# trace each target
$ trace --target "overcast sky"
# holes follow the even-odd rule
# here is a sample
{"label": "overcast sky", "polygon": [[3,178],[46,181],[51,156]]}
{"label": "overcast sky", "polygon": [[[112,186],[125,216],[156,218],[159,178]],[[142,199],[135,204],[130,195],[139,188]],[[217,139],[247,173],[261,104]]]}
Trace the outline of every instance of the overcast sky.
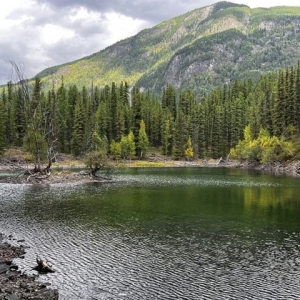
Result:
{"label": "overcast sky", "polygon": [[[218,2],[214,0],[79,0],[9,0],[1,2],[0,17],[0,85],[12,79],[10,59],[23,68],[25,77],[30,78],[46,68],[78,59],[96,52],[124,38],[134,35],[144,28],[149,28],[163,21],[191,10]],[[231,2],[245,4],[251,7],[265,7],[286,5],[291,6],[300,6],[299,0],[231,0]]]}

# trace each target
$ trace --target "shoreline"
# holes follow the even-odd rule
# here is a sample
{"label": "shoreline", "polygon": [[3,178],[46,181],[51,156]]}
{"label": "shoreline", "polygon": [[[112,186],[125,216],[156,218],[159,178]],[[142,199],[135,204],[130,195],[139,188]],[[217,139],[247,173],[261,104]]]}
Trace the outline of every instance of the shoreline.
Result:
{"label": "shoreline", "polygon": [[0,300],[8,299],[12,299],[16,300],[21,299],[49,300],[58,300],[58,290],[47,288],[51,284],[45,283],[40,283],[35,280],[40,276],[38,275],[27,275],[18,271],[18,266],[12,262],[16,258],[23,258],[26,253],[25,247],[21,245],[17,247],[13,246],[6,242],[3,242],[4,238],[4,235],[0,233]]}
{"label": "shoreline", "polygon": [[[208,160],[187,161],[161,160],[157,161],[149,160],[120,161],[115,165],[115,169],[151,167],[162,168],[187,168],[191,167],[206,168],[224,168],[256,170],[256,171],[267,172],[276,175],[287,175],[296,177],[300,176],[300,161],[282,162],[284,163],[276,162],[268,164],[262,164],[236,161],[234,160],[210,159]],[[9,172],[7,173],[21,172],[17,174],[0,179],[0,183],[25,184],[43,184],[76,183],[90,183],[94,182],[103,183],[112,182],[112,180],[104,177],[99,176],[98,178],[92,177],[86,172],[81,170],[89,170],[86,166],[80,162],[75,164],[66,164],[62,161],[61,163],[55,163],[51,169],[51,176],[44,175],[36,176],[23,175],[26,170],[34,169],[32,165],[19,163],[10,162],[5,164],[0,164],[0,173]]]}

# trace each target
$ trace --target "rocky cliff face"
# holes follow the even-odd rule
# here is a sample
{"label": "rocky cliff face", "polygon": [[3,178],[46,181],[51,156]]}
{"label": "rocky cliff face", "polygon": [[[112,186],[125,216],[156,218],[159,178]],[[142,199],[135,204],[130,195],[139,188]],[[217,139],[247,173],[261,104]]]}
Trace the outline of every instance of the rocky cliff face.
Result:
{"label": "rocky cliff face", "polygon": [[[198,9],[164,22],[152,28],[144,30],[135,36],[115,44],[101,51],[83,59],[66,65],[53,67],[38,74],[39,77],[45,77],[44,82],[56,76],[60,76],[63,69],[65,84],[89,85],[92,81],[101,86],[109,84],[113,81],[117,82],[126,79],[131,85],[135,84],[145,89],[152,89],[158,93],[168,83],[174,85],[177,89],[186,88],[190,89],[201,95],[209,91],[215,86],[229,82],[237,78],[255,78],[263,72],[285,67],[296,63],[300,56],[298,50],[300,46],[300,7],[281,7],[266,9],[251,9],[244,5],[240,5],[227,2],[220,2],[213,5]],[[83,72],[82,65],[86,66]]]}

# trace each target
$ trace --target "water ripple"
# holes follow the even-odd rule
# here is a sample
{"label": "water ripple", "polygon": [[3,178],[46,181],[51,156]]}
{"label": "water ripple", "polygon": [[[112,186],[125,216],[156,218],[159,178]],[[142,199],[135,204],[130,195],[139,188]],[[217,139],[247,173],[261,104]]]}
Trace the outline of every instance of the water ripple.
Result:
{"label": "water ripple", "polygon": [[[283,187],[286,183],[250,177],[243,180],[239,177],[203,175],[179,176],[149,174],[119,175],[117,182],[104,185],[76,185],[40,187],[1,185],[0,214],[0,230],[7,235],[13,234],[15,239],[10,242],[17,244],[17,239],[25,239],[25,245],[30,246],[24,259],[17,259],[22,271],[30,273],[37,254],[51,261],[57,271],[54,276],[50,274],[41,276],[40,281],[48,281],[60,291],[60,300],[75,299],[128,299],[132,300],[149,299],[185,299],[190,300],[209,299],[300,299],[299,287],[300,269],[300,231],[268,225],[264,227],[255,224],[256,219],[247,224],[250,228],[243,227],[244,223],[238,223],[236,219],[229,219],[229,209],[222,219],[215,217],[213,213],[206,215],[172,215],[172,207],[167,207],[164,213],[154,210],[156,214],[146,215],[148,201],[139,214],[123,198],[128,187],[146,187],[155,190],[162,187],[194,186],[239,187]],[[116,202],[110,195],[119,196]],[[126,214],[122,215],[127,208],[126,203],[130,209]],[[139,205],[138,199],[134,207]]]}

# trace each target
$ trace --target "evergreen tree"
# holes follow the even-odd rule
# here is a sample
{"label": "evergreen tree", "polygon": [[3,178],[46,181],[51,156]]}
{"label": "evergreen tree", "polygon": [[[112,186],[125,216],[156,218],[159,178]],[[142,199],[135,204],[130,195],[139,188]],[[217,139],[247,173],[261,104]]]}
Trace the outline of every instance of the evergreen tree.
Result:
{"label": "evergreen tree", "polygon": [[[143,95],[140,91],[139,89],[134,87],[132,91],[132,131],[134,136],[134,140],[137,146],[138,144],[138,139],[140,127],[140,125],[142,118],[142,111]],[[140,150],[138,149],[137,149],[138,151]]]}
{"label": "evergreen tree", "polygon": [[13,86],[12,82],[8,82],[7,87],[6,108],[6,135],[6,139],[7,143],[11,145],[15,145],[16,143],[16,122],[15,101],[15,95],[13,91]]}
{"label": "evergreen tree", "polygon": [[101,102],[96,112],[95,117],[95,129],[97,132],[101,137],[110,135],[109,134],[109,120],[110,120],[108,112],[108,107],[107,103],[103,102]]}
{"label": "evergreen tree", "polygon": [[274,110],[274,132],[276,136],[280,136],[284,133],[285,127],[286,114],[285,110],[286,106],[285,107],[286,93],[285,82],[284,78],[284,74],[282,70],[280,70],[278,75],[277,90],[277,97],[275,97]]}
{"label": "evergreen tree", "polygon": [[177,113],[176,96],[176,89],[172,86],[169,83],[166,88],[165,87],[163,91],[162,102],[162,108],[163,110],[168,109],[172,116],[174,121],[176,118]]}
{"label": "evergreen tree", "polygon": [[202,104],[199,109],[199,118],[198,137],[198,155],[200,158],[204,158],[206,155],[206,147],[205,128],[205,123],[204,108]]}
{"label": "evergreen tree", "polygon": [[252,103],[248,109],[248,114],[249,124],[254,135],[254,137],[257,137],[259,133],[261,127],[265,120],[262,119],[262,116],[266,115],[266,111],[265,110],[267,109],[265,103],[265,95],[261,94],[257,91],[254,96],[252,93],[248,96],[248,100]]}
{"label": "evergreen tree", "polygon": [[150,119],[148,131],[148,135],[150,144],[155,147],[159,147],[161,145],[162,141],[161,135],[162,123],[162,107],[157,98],[153,97],[151,100],[151,110],[149,119]]}
{"label": "evergreen tree", "polygon": [[189,129],[189,134],[191,137],[192,145],[194,153],[194,158],[198,157],[199,153],[198,142],[199,144],[199,134],[200,114],[200,108],[199,104],[195,101],[192,105],[191,110],[190,120]]}
{"label": "evergreen tree", "polygon": [[61,85],[58,90],[57,93],[57,102],[59,113],[56,119],[56,123],[59,123],[60,129],[58,135],[59,150],[64,153],[69,153],[71,148],[70,139],[70,131],[69,127],[71,122],[70,117],[70,112],[68,100],[67,95],[67,91],[64,86],[63,77],[62,78]]}
{"label": "evergreen tree", "polygon": [[68,149],[67,153],[73,153],[72,145],[74,128],[75,122],[75,111],[76,105],[79,105],[79,102],[81,98],[81,96],[76,85],[74,85],[69,88],[67,96],[68,103],[67,107],[68,113],[67,111],[68,118],[66,121],[66,128],[68,139]]}
{"label": "evergreen tree", "polygon": [[[264,128],[267,129],[270,134],[273,134],[273,103],[274,75],[270,74],[267,76],[262,76],[255,90],[259,93],[260,97],[260,101],[258,109],[259,113],[260,121],[259,119],[260,128]],[[257,137],[259,132],[255,132],[255,137]],[[255,97],[256,92],[253,96]]]}
{"label": "evergreen tree", "polygon": [[128,106],[129,104],[129,95],[130,95],[128,83],[123,81],[122,81],[120,85],[120,100],[122,105],[124,106]]}
{"label": "evergreen tree", "polygon": [[175,159],[179,159],[184,156],[185,146],[186,141],[188,137],[188,121],[189,117],[184,115],[184,113],[180,110],[179,110],[175,121],[173,133],[172,138],[173,136],[172,145],[172,154],[174,158]]}
{"label": "evergreen tree", "polygon": [[110,136],[109,134],[109,140],[116,139],[114,140],[119,140],[120,137],[118,133],[118,116],[119,118],[118,109],[118,99],[116,87],[115,83],[113,82],[111,87],[110,108],[110,118],[111,130],[112,132]]}
{"label": "evergreen tree", "polygon": [[161,139],[163,154],[167,156],[168,156],[171,154],[172,148],[172,136],[173,120],[173,116],[169,113],[165,113],[163,116],[161,134]]}
{"label": "evergreen tree", "polygon": [[0,99],[0,156],[4,153],[5,147],[6,146],[5,139],[5,121],[5,108],[4,103],[2,99]]}
{"label": "evergreen tree", "polygon": [[100,92],[98,87],[96,86],[97,87],[93,88],[92,99],[91,111],[94,112],[96,112],[100,103]]}
{"label": "evergreen tree", "polygon": [[295,123],[297,128],[298,136],[300,133],[300,61],[298,61],[296,72],[295,85]]}
{"label": "evergreen tree", "polygon": [[140,150],[140,157],[143,158],[145,156],[146,152],[148,149],[149,144],[148,137],[146,133],[145,121],[141,120],[139,134],[138,146]]}
{"label": "evergreen tree", "polygon": [[291,126],[296,127],[296,123],[295,121],[296,117],[295,112],[296,112],[295,101],[296,96],[295,87],[295,73],[293,67],[291,69],[287,69],[286,72],[286,93],[285,114],[285,125],[286,127]]}
{"label": "evergreen tree", "polygon": [[77,103],[75,107],[74,118],[74,124],[72,138],[72,150],[73,154],[77,156],[81,154],[83,150],[84,135],[85,129],[85,120],[82,105],[82,103],[78,102]]}
{"label": "evergreen tree", "polygon": [[222,144],[221,146],[222,139],[221,135],[222,131],[222,110],[220,106],[215,107],[215,111],[213,121],[212,132],[212,136],[211,153],[213,158],[216,158],[222,156]]}

